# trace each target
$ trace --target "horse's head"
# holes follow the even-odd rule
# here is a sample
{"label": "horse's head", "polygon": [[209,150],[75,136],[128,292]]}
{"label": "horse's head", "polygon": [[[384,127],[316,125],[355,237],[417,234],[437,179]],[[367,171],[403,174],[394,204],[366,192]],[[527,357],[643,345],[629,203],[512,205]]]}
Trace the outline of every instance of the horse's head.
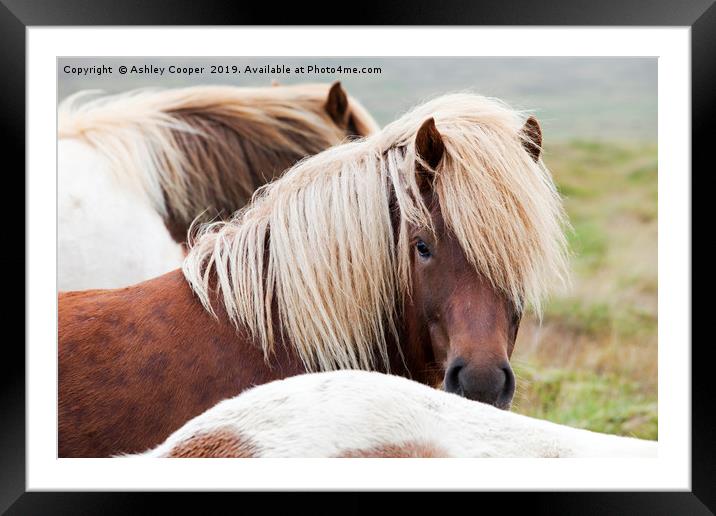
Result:
{"label": "horse's head", "polygon": [[[261,344],[268,362],[278,340],[292,345],[307,371],[342,369],[386,369],[430,385],[442,382],[447,390],[503,407],[510,406],[515,382],[508,363],[524,305],[539,309],[540,301],[564,276],[566,265],[563,208],[552,177],[539,158],[540,131],[535,120],[524,126],[519,114],[489,99],[467,93],[436,98],[363,140],[333,147],[301,162],[255,195],[251,205],[229,222],[208,226],[194,243],[182,269],[200,300],[210,311],[214,293],[207,270],[216,270],[217,285],[230,318]],[[328,104],[340,112],[343,101]],[[339,95],[336,84],[327,95]],[[441,114],[436,125],[430,114]]]}
{"label": "horse's head", "polygon": [[[442,382],[444,390],[505,409],[510,407],[515,389],[515,378],[509,362],[513,349],[522,313],[510,297],[484,277],[468,259],[458,239],[443,219],[437,194],[434,190],[434,173],[419,164],[417,168],[418,185],[432,220],[432,230],[416,226],[409,227],[409,240],[411,248],[411,264],[412,292],[404,304],[408,339],[421,362],[436,364],[419,379],[429,384]],[[434,172],[443,157],[444,143],[431,117],[421,127],[416,136],[416,152]],[[535,119],[530,118],[523,130],[527,134],[525,148],[534,161],[540,158],[541,132]]]}

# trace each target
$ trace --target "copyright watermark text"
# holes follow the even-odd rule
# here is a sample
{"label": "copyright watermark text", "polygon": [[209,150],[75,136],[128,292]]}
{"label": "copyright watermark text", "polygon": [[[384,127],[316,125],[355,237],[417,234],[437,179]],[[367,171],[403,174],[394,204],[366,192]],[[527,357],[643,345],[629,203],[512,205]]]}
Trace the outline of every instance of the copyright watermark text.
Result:
{"label": "copyright watermark text", "polygon": [[157,76],[172,75],[214,75],[218,74],[239,75],[260,75],[264,74],[277,75],[325,74],[340,75],[382,74],[382,67],[336,65],[330,66],[323,66],[315,64],[295,65],[268,64],[255,66],[228,63],[222,64],[196,66],[178,65],[159,66],[155,65],[116,65],[76,66],[67,65],[62,68],[63,73],[70,75],[83,76],[94,76],[111,75],[117,73],[123,75],[153,75]]}

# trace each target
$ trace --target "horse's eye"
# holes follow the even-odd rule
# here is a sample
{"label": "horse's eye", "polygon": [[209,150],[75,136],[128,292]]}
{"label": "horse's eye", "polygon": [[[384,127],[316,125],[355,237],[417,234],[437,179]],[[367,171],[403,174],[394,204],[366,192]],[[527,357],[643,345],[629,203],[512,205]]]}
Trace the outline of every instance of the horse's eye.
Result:
{"label": "horse's eye", "polygon": [[429,247],[421,240],[419,240],[416,244],[416,248],[418,252],[422,257],[426,258],[432,255],[431,254]]}

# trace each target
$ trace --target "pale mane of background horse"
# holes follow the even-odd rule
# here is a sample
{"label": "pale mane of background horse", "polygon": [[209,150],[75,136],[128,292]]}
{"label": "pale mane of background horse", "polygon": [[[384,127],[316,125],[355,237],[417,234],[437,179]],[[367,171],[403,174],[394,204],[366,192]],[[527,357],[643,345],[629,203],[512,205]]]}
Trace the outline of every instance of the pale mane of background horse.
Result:
{"label": "pale mane of background horse", "polygon": [[232,399],[223,401],[186,424],[155,449],[132,457],[481,457],[656,457],[657,442],[603,434],[569,427],[508,412],[396,376],[364,371],[336,371],[295,376],[253,388]]}
{"label": "pale mane of background horse", "polygon": [[376,131],[378,126],[365,109],[336,83],[254,88],[223,86],[202,86],[169,90],[141,90],[89,99],[90,92],[79,93],[63,101],[58,111],[58,157],[60,290],[121,286],[157,275],[180,266],[184,254],[182,246],[191,223],[197,215],[209,219],[229,216],[247,202],[257,187],[272,179],[297,161],[345,140],[348,133],[363,135]]}
{"label": "pale mane of background horse", "polygon": [[[432,226],[416,180],[415,134],[424,121],[432,116],[445,144],[444,156],[437,168],[434,187],[446,225],[454,233],[471,264],[521,309],[529,304],[539,311],[541,298],[566,277],[565,215],[550,173],[541,161],[535,162],[525,150],[529,138],[521,132],[526,117],[494,99],[468,94],[453,94],[427,102],[364,140],[334,147],[296,165],[279,180],[259,190],[252,203],[229,222],[208,225],[197,238],[183,265],[184,275],[209,311],[212,288],[218,287],[229,316],[261,343],[267,357],[272,351],[275,338],[272,327],[274,306],[278,306],[278,320],[309,371],[350,368],[371,370],[380,359],[388,367],[386,337],[395,331],[402,296],[410,289],[407,225]],[[391,213],[392,195],[399,209],[399,241],[394,241]]]}

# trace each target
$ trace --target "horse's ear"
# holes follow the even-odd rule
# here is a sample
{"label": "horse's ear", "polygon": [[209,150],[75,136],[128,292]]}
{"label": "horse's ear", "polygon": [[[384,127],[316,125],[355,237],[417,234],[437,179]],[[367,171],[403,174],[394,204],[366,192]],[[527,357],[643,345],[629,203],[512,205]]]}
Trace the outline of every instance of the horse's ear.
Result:
{"label": "horse's ear", "polygon": [[416,153],[429,165],[432,170],[436,169],[443,156],[445,147],[441,136],[435,124],[434,118],[431,117],[423,122],[417,133],[415,143]]}
{"label": "horse's ear", "polygon": [[424,192],[431,188],[435,170],[442,159],[445,148],[443,140],[435,124],[434,118],[431,117],[423,122],[416,135],[415,144],[416,154],[429,166],[431,170],[427,170],[419,162],[417,168],[417,179],[420,190]]}
{"label": "horse's ear", "polygon": [[535,117],[529,116],[521,130],[523,137],[523,146],[535,162],[538,162],[542,149],[542,132],[539,123]]}
{"label": "horse's ear", "polygon": [[335,123],[341,127],[347,127],[349,116],[349,105],[347,96],[341,85],[340,81],[336,81],[332,85],[329,91],[325,107],[328,114]]}

